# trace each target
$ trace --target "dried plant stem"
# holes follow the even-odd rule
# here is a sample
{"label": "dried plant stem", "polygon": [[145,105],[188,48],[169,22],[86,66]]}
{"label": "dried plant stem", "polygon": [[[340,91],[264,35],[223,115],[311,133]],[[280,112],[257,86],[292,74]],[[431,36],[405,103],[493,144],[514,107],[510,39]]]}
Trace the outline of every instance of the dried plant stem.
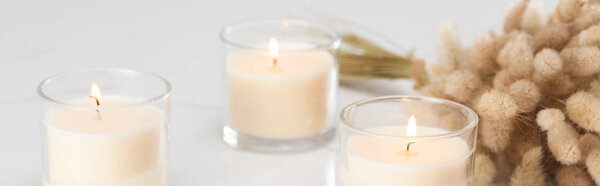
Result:
{"label": "dried plant stem", "polygon": [[[342,35],[342,49],[339,54],[340,72],[340,77],[343,79],[370,78],[409,78],[412,61],[411,54],[403,56],[396,54],[381,47],[368,40],[351,33]],[[352,50],[343,49],[349,46]]]}

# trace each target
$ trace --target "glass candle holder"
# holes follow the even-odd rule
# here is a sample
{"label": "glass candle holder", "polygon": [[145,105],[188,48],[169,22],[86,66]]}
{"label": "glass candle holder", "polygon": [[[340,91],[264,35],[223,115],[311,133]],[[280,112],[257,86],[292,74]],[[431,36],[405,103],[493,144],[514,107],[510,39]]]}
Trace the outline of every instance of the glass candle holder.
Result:
{"label": "glass candle holder", "polygon": [[154,74],[126,69],[95,69],[61,73],[45,80],[38,86],[38,92],[42,99],[43,114],[41,119],[42,127],[43,162],[42,181],[44,186],[155,186],[166,186],[168,182],[167,151],[168,153],[167,132],[170,114],[169,110],[171,85],[164,79]]}
{"label": "glass candle holder", "polygon": [[225,102],[224,121],[225,125],[223,131],[225,142],[234,147],[247,150],[263,152],[291,152],[311,149],[322,146],[328,143],[332,137],[335,129],[334,124],[335,95],[338,82],[338,73],[337,50],[340,44],[340,39],[335,30],[327,26],[313,22],[297,19],[284,19],[282,20],[266,20],[240,23],[228,26],[222,31],[221,38],[226,47],[225,68]]}
{"label": "glass candle holder", "polygon": [[476,147],[476,135],[478,119],[477,114],[467,107],[454,102],[435,98],[404,96],[390,96],[370,99],[357,102],[348,106],[341,112],[340,139],[340,181],[342,186],[362,186],[366,185],[389,186],[405,185],[410,186],[465,186],[472,185],[474,162],[473,153]]}

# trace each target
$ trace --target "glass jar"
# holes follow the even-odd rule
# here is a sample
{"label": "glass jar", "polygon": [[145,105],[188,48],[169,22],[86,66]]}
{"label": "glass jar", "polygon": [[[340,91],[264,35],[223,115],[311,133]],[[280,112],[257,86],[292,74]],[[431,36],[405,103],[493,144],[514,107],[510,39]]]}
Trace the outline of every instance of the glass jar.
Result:
{"label": "glass jar", "polygon": [[450,101],[434,98],[410,96],[387,96],[359,101],[346,107],[341,113],[340,138],[340,180],[342,186],[359,186],[366,185],[389,186],[403,185],[452,186],[467,186],[472,185],[474,162],[473,153],[476,147],[477,128],[478,118],[475,112],[463,105]]}
{"label": "glass jar", "polygon": [[324,25],[300,19],[285,19],[281,20],[265,20],[239,23],[228,26],[222,31],[221,38],[226,48],[226,52],[224,64],[225,93],[223,118],[224,124],[223,134],[224,141],[235,148],[263,152],[289,152],[307,150],[326,145],[333,136],[334,130],[335,95],[338,84],[338,70],[337,53],[340,43],[340,38],[334,29]]}
{"label": "glass jar", "polygon": [[42,181],[44,186],[107,186],[167,186],[168,180],[167,151],[168,153],[167,135],[170,113],[170,97],[171,85],[164,79],[154,74],[126,69],[95,69],[61,73],[45,80],[38,86],[38,92],[42,99],[42,132],[43,160]]}

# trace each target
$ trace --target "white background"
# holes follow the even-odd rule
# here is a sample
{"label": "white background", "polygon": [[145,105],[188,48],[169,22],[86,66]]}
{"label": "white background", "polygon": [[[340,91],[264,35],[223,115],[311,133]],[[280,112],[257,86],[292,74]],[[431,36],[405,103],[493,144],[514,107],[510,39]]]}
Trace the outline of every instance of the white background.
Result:
{"label": "white background", "polygon": [[[378,31],[404,47],[416,49],[419,56],[430,58],[435,55],[434,29],[439,22],[451,22],[458,26],[457,30],[465,43],[469,43],[476,34],[492,29],[499,29],[510,2],[502,0],[491,1],[471,0],[369,0],[360,1],[338,0],[299,0],[289,1],[275,0],[231,1],[176,0],[168,1],[140,0],[120,1],[116,0],[64,1],[0,0],[0,183],[7,186],[40,185],[40,144],[39,99],[36,93],[36,86],[41,80],[55,73],[84,68],[107,67],[118,67],[131,68],[154,72],[167,78],[174,85],[172,108],[170,174],[172,186],[207,185],[278,185],[329,186],[334,184],[335,174],[335,146],[307,153],[280,155],[256,154],[232,150],[221,141],[221,125],[218,121],[220,73],[222,51],[218,35],[222,27],[229,23],[256,18],[276,18],[291,15],[304,15],[308,12],[317,12],[323,16],[331,16],[346,19]],[[387,91],[367,93],[342,87],[338,105],[342,106],[357,99],[377,94],[404,93],[411,88],[406,82],[382,82],[391,86]]]}

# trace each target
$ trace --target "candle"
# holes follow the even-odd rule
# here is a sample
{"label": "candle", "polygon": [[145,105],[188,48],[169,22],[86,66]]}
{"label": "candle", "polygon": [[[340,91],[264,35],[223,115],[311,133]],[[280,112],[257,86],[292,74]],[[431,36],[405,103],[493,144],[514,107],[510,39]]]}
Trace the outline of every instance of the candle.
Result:
{"label": "candle", "polygon": [[[167,83],[162,79],[150,74],[127,70],[100,70],[93,70],[61,74],[44,81],[40,86],[40,93],[42,97],[49,101],[44,104],[45,111],[42,118],[44,146],[44,169],[42,181],[44,186],[165,186],[168,182],[166,127],[168,120],[168,99],[169,84],[160,84],[152,82]],[[83,95],[79,88],[68,87],[78,87],[89,79],[100,79],[108,88],[109,94],[103,95],[101,91],[102,84],[92,84],[88,97]],[[150,98],[152,91],[168,91],[158,96]]]}
{"label": "candle", "polygon": [[[342,117],[341,150],[341,158],[340,179],[343,186],[395,186],[399,185],[414,186],[467,186],[471,184],[472,176],[472,164],[477,117],[470,109],[452,102],[445,103],[445,101],[431,98],[409,97],[397,96],[399,97],[382,97],[356,103],[346,108]],[[424,125],[419,125],[417,117],[410,115],[404,125],[393,124],[410,114],[421,108],[427,108],[425,113],[418,114],[424,121],[431,122]],[[455,126],[465,125],[457,131],[452,131],[442,126]],[[449,116],[457,119],[453,121],[443,120]],[[422,103],[430,100],[433,103]],[[420,99],[432,99],[424,101]],[[468,109],[463,111],[459,109]]]}
{"label": "candle", "polygon": [[321,147],[327,145],[334,135],[335,127],[334,123],[335,93],[337,86],[337,62],[336,53],[340,43],[340,38],[334,30],[326,25],[299,19],[285,19],[283,20],[259,20],[230,25],[224,28],[221,37],[227,49],[224,65],[224,88],[225,92],[223,122],[223,140],[232,147],[245,150],[274,153],[279,152],[293,152],[304,151]]}
{"label": "candle", "polygon": [[327,123],[332,91],[331,85],[335,79],[332,75],[335,71],[334,65],[335,59],[329,52],[316,50],[280,55],[280,50],[309,49],[310,45],[298,43],[278,43],[276,39],[271,39],[269,43],[269,54],[254,52],[243,52],[233,53],[228,56],[227,63],[228,94],[230,120],[232,127],[238,131],[257,137],[275,139],[290,139],[311,136],[323,131]]}
{"label": "candle", "polygon": [[[417,142],[410,140],[395,139],[397,140],[371,138],[363,136],[354,136],[349,138],[347,145],[347,155],[346,159],[348,168],[345,176],[346,186],[394,186],[398,185],[431,186],[440,186],[444,185],[451,186],[467,185],[468,178],[465,171],[468,165],[469,149],[466,142],[459,138],[453,138],[440,141],[421,141]],[[382,126],[367,129],[367,131],[379,134],[388,135],[395,135],[410,132],[410,127],[396,126]],[[449,132],[442,129],[427,127],[418,127],[419,135],[437,135]]]}
{"label": "candle", "polygon": [[[46,113],[46,118],[45,122],[47,139],[49,174],[44,185],[49,186],[73,186],[77,185],[96,186],[104,185],[119,186],[157,186],[166,185],[166,162],[160,161],[161,135],[161,124],[165,122],[162,111],[156,107],[146,106],[122,110],[110,110],[100,111],[103,106],[113,107],[139,102],[140,98],[120,97],[109,97],[101,98],[99,90],[95,84],[92,89],[93,106],[99,108],[95,111],[61,108],[53,109]],[[89,100],[75,100],[74,103],[79,102],[81,107],[89,107]]]}

